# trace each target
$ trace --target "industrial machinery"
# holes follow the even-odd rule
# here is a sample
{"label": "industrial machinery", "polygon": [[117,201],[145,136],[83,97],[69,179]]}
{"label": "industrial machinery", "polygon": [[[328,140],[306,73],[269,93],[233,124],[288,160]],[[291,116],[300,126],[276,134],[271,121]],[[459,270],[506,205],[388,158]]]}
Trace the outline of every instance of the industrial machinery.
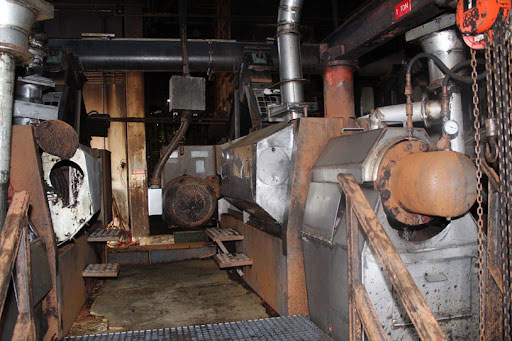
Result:
{"label": "industrial machinery", "polygon": [[162,183],[163,193],[155,198],[155,201],[150,201],[150,215],[162,215],[165,221],[172,226],[185,227],[199,227],[210,221],[216,212],[220,186],[216,174],[216,153],[215,146],[179,146],[169,157],[162,172]]}
{"label": "industrial machinery", "polygon": [[42,156],[43,179],[47,187],[47,196],[55,234],[58,244],[61,244],[72,239],[74,235],[82,229],[100,209],[101,201],[101,188],[100,179],[101,171],[100,160],[95,157],[90,148],[80,145],[70,159],[66,159],[44,152]]}
{"label": "industrial machinery", "polygon": [[[478,332],[478,283],[476,263],[477,257],[477,230],[475,221],[468,211],[475,201],[476,195],[475,167],[467,157],[451,151],[438,151],[424,130],[415,129],[411,140],[404,128],[385,128],[332,139],[316,162],[308,194],[302,235],[310,314],[311,318],[325,330],[332,329],[332,335],[338,340],[348,333],[348,287],[344,285],[333,286],[332,283],[347,277],[346,201],[337,179],[338,173],[351,174],[363,187],[363,191],[384,228],[442,327],[454,339],[474,339]],[[369,244],[361,237],[362,281],[390,340],[414,340],[417,336],[389,281]]]}

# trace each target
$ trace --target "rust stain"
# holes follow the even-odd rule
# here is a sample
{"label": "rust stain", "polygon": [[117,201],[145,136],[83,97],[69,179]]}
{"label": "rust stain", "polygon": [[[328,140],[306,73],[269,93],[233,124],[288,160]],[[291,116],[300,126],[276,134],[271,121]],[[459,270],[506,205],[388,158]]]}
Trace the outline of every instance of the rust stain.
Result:
{"label": "rust stain", "polygon": [[355,116],[354,94],[353,81],[353,75],[352,66],[347,65],[328,66],[324,74],[324,95],[325,117],[331,117],[354,118]]}

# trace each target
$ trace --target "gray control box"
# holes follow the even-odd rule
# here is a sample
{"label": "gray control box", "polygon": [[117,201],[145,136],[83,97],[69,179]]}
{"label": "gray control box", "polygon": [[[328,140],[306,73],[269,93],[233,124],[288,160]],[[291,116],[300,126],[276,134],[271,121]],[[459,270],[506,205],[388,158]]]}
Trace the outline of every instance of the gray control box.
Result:
{"label": "gray control box", "polygon": [[170,92],[170,101],[169,106],[170,110],[180,110],[201,111],[205,111],[205,78],[199,77],[185,77],[176,75],[171,77],[169,86]]}

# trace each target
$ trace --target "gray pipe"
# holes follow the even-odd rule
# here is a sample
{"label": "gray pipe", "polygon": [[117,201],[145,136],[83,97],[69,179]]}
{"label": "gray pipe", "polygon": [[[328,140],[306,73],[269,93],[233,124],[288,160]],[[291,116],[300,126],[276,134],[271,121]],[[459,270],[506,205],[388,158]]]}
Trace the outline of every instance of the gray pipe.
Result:
{"label": "gray pipe", "polygon": [[158,161],[155,167],[150,183],[151,186],[161,186],[161,174],[166,163],[169,158],[173,152],[178,146],[181,140],[182,140],[186,133],[190,124],[191,114],[184,114],[182,117],[181,124],[176,134]]}
{"label": "gray pipe", "polygon": [[277,37],[279,60],[279,68],[281,84],[281,91],[282,103],[297,103],[304,102],[303,86],[302,81],[303,76],[302,71],[301,58],[299,25],[300,17],[300,13],[303,4],[303,0],[281,0],[278,13],[277,32]]}
{"label": "gray pipe", "polygon": [[[435,55],[450,69],[465,60],[465,45],[455,30],[444,30],[446,31],[435,32],[420,39],[420,44],[424,51]],[[464,133],[463,129],[464,125],[463,118],[462,100],[460,90],[455,88],[450,97],[450,119],[456,121],[459,127],[459,132],[457,136],[451,140],[451,149],[464,154],[465,150]],[[441,84],[444,75],[435,65],[430,59],[428,66],[429,70],[430,84]]]}
{"label": "gray pipe", "polygon": [[0,55],[0,231],[3,225],[6,216],[7,206],[7,198],[9,179],[11,148],[12,116],[13,114],[13,100],[15,77],[15,66],[16,60],[14,56],[2,52]]}

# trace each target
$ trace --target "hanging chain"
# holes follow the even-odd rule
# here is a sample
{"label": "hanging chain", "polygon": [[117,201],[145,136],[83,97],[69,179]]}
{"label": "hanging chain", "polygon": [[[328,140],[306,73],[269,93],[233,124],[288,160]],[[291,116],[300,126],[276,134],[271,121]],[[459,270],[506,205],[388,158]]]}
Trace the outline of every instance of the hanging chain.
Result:
{"label": "hanging chain", "polygon": [[[512,79],[512,53],[508,23],[501,13],[493,27],[493,37],[486,33],[485,59],[487,87],[487,109],[489,118],[496,118],[499,179],[499,220],[497,228],[500,232],[499,243],[501,251],[498,261],[500,265],[503,294],[502,312],[503,316],[503,340],[511,340],[511,286],[512,282],[510,265],[510,256],[512,252],[512,143],[512,121],[511,117],[512,101],[512,88],[510,83]],[[480,251],[480,227],[479,229],[479,253]],[[471,51],[473,57],[475,51]]]}
{"label": "hanging chain", "polygon": [[484,254],[484,235],[483,230],[484,226],[483,215],[483,208],[482,204],[483,200],[482,193],[482,177],[481,142],[480,129],[481,125],[480,120],[480,115],[478,91],[479,91],[477,80],[477,71],[476,50],[471,49],[471,62],[472,70],[471,75],[473,82],[472,86],[473,94],[473,112],[474,118],[475,140],[476,167],[477,187],[477,208],[478,244],[478,261],[479,301],[479,330],[480,340],[485,340],[484,307],[484,266],[483,262]]}

